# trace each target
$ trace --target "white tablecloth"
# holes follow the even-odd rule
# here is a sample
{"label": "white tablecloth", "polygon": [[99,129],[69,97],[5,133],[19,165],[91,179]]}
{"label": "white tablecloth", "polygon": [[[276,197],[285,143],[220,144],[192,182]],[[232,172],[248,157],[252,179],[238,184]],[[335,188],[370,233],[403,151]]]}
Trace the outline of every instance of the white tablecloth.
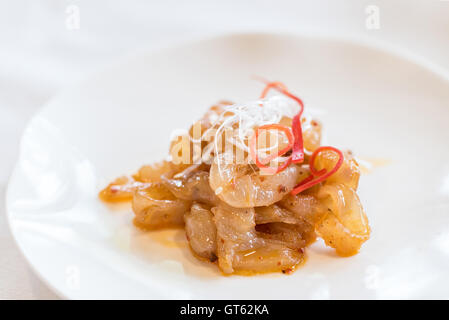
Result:
{"label": "white tablecloth", "polygon": [[[201,0],[180,1],[166,0],[162,1],[60,0],[17,0],[0,2],[0,261],[0,299],[34,299],[57,298],[32,272],[18,250],[6,224],[4,196],[9,176],[17,158],[20,136],[28,120],[48,99],[62,88],[78,81],[94,70],[125,54],[141,48],[157,49],[180,41],[230,32],[249,31],[283,31],[293,33],[335,35],[385,43],[419,59],[434,69],[447,74],[449,67],[449,0],[344,0],[287,1],[254,0],[250,1],[232,0],[221,1]],[[372,12],[372,4],[379,9],[379,29],[372,29]]]}

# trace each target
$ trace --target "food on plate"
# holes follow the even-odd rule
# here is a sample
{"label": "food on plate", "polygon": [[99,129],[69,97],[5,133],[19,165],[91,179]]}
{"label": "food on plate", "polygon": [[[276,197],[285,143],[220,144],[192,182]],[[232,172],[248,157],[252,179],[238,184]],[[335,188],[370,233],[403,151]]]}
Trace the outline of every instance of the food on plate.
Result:
{"label": "food on plate", "polygon": [[305,261],[306,248],[319,237],[340,256],[350,256],[357,253],[370,234],[369,223],[357,193],[360,171],[359,166],[351,152],[343,152],[333,146],[321,146],[322,124],[305,113],[303,101],[291,93],[282,82],[267,82],[259,100],[242,104],[235,104],[223,101],[211,107],[200,120],[194,123],[189,130],[177,135],[170,143],[168,159],[151,165],[145,165],[133,175],[118,178],[100,192],[99,197],[106,202],[131,201],[136,226],[149,231],[165,228],[184,227],[191,250],[197,258],[216,263],[224,274],[249,274],[281,271],[289,274]]}

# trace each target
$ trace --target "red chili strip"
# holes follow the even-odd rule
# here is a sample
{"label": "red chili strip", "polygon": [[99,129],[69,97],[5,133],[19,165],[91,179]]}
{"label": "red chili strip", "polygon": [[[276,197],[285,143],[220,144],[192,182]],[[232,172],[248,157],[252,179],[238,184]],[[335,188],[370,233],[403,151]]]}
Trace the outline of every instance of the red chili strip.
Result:
{"label": "red chili strip", "polygon": [[293,120],[292,121],[292,129],[294,137],[294,143],[292,149],[292,162],[295,163],[302,163],[304,160],[304,145],[302,132],[301,119],[300,119],[302,111],[301,112],[294,116]]}
{"label": "red chili strip", "polygon": [[301,117],[304,110],[304,104],[302,100],[298,97],[290,93],[285,85],[281,82],[268,82],[261,95],[261,99],[265,98],[270,89],[275,89],[279,91],[288,97],[294,100],[298,103],[300,107],[300,111],[294,116],[292,123],[292,129],[294,137],[294,142],[292,150],[292,163],[302,163],[304,160],[304,150],[302,130],[301,121]]}
{"label": "red chili strip", "polygon": [[262,92],[260,99],[261,99],[265,98],[268,93],[270,89],[274,88],[286,91],[286,92],[288,91],[286,86],[281,82],[277,81],[273,82],[268,82],[267,81],[266,86]]}
{"label": "red chili strip", "polygon": [[[292,195],[295,195],[303,191],[312,187],[328,178],[332,175],[342,166],[344,159],[343,153],[339,149],[329,146],[323,146],[316,149],[310,158],[309,162],[310,170],[312,175],[305,179],[300,183],[291,191]],[[329,150],[333,151],[337,153],[339,157],[339,159],[333,169],[329,171],[325,169],[318,171],[314,166],[314,162],[317,155],[324,150]]]}
{"label": "red chili strip", "polygon": [[[250,154],[252,158],[260,169],[265,169],[274,170],[265,164],[268,163],[272,160],[283,155],[289,151],[292,147],[294,142],[294,138],[290,128],[279,124],[269,124],[257,128],[254,134],[251,139],[250,150]],[[257,140],[260,133],[264,130],[269,130],[272,129],[276,129],[285,133],[289,142],[287,146],[279,151],[275,154],[268,156],[261,161],[258,157],[257,152]],[[282,172],[291,162],[291,156],[280,166],[278,166],[274,173]]]}

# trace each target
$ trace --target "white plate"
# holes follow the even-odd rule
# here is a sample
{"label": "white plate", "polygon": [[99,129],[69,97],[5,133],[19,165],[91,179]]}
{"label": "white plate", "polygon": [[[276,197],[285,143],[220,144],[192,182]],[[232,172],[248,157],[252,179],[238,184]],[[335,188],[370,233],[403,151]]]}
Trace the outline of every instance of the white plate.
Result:
{"label": "white plate", "polygon": [[[23,136],[20,158],[9,185],[7,197],[7,209],[12,232],[24,254],[36,272],[62,296],[70,298],[219,298],[247,299],[362,298],[449,298],[449,161],[449,83],[429,70],[401,57],[370,47],[337,40],[279,35],[250,34],[219,37],[133,58],[103,72],[53,99],[30,123]],[[307,264],[292,275],[272,274],[251,277],[221,276],[216,267],[193,259],[180,230],[149,233],[140,232],[131,225],[131,209],[107,207],[97,199],[97,192],[116,176],[133,171],[141,165],[165,157],[170,134],[174,128],[185,128],[211,104],[223,98],[239,101],[255,99],[263,86],[250,78],[254,74],[284,82],[305,100],[307,108],[317,109],[325,127],[328,143],[343,148],[351,148],[358,156],[388,160],[389,164],[361,177],[360,196],[368,214],[372,228],[372,236],[358,255],[348,258],[337,257],[320,242],[309,249]]]}

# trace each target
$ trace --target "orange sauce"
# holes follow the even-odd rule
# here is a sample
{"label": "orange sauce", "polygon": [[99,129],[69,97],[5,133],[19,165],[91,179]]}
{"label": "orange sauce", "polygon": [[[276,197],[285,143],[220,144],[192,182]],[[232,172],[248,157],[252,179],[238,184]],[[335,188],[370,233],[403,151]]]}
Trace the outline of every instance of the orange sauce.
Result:
{"label": "orange sauce", "polygon": [[163,230],[159,229],[152,229],[145,226],[141,224],[133,218],[133,225],[140,230],[148,232],[147,234],[155,241],[160,244],[166,247],[173,248],[184,248],[187,246],[187,242],[185,239],[182,241],[174,239],[173,232],[175,230],[183,230],[183,228],[179,226],[169,227],[171,228]]}

